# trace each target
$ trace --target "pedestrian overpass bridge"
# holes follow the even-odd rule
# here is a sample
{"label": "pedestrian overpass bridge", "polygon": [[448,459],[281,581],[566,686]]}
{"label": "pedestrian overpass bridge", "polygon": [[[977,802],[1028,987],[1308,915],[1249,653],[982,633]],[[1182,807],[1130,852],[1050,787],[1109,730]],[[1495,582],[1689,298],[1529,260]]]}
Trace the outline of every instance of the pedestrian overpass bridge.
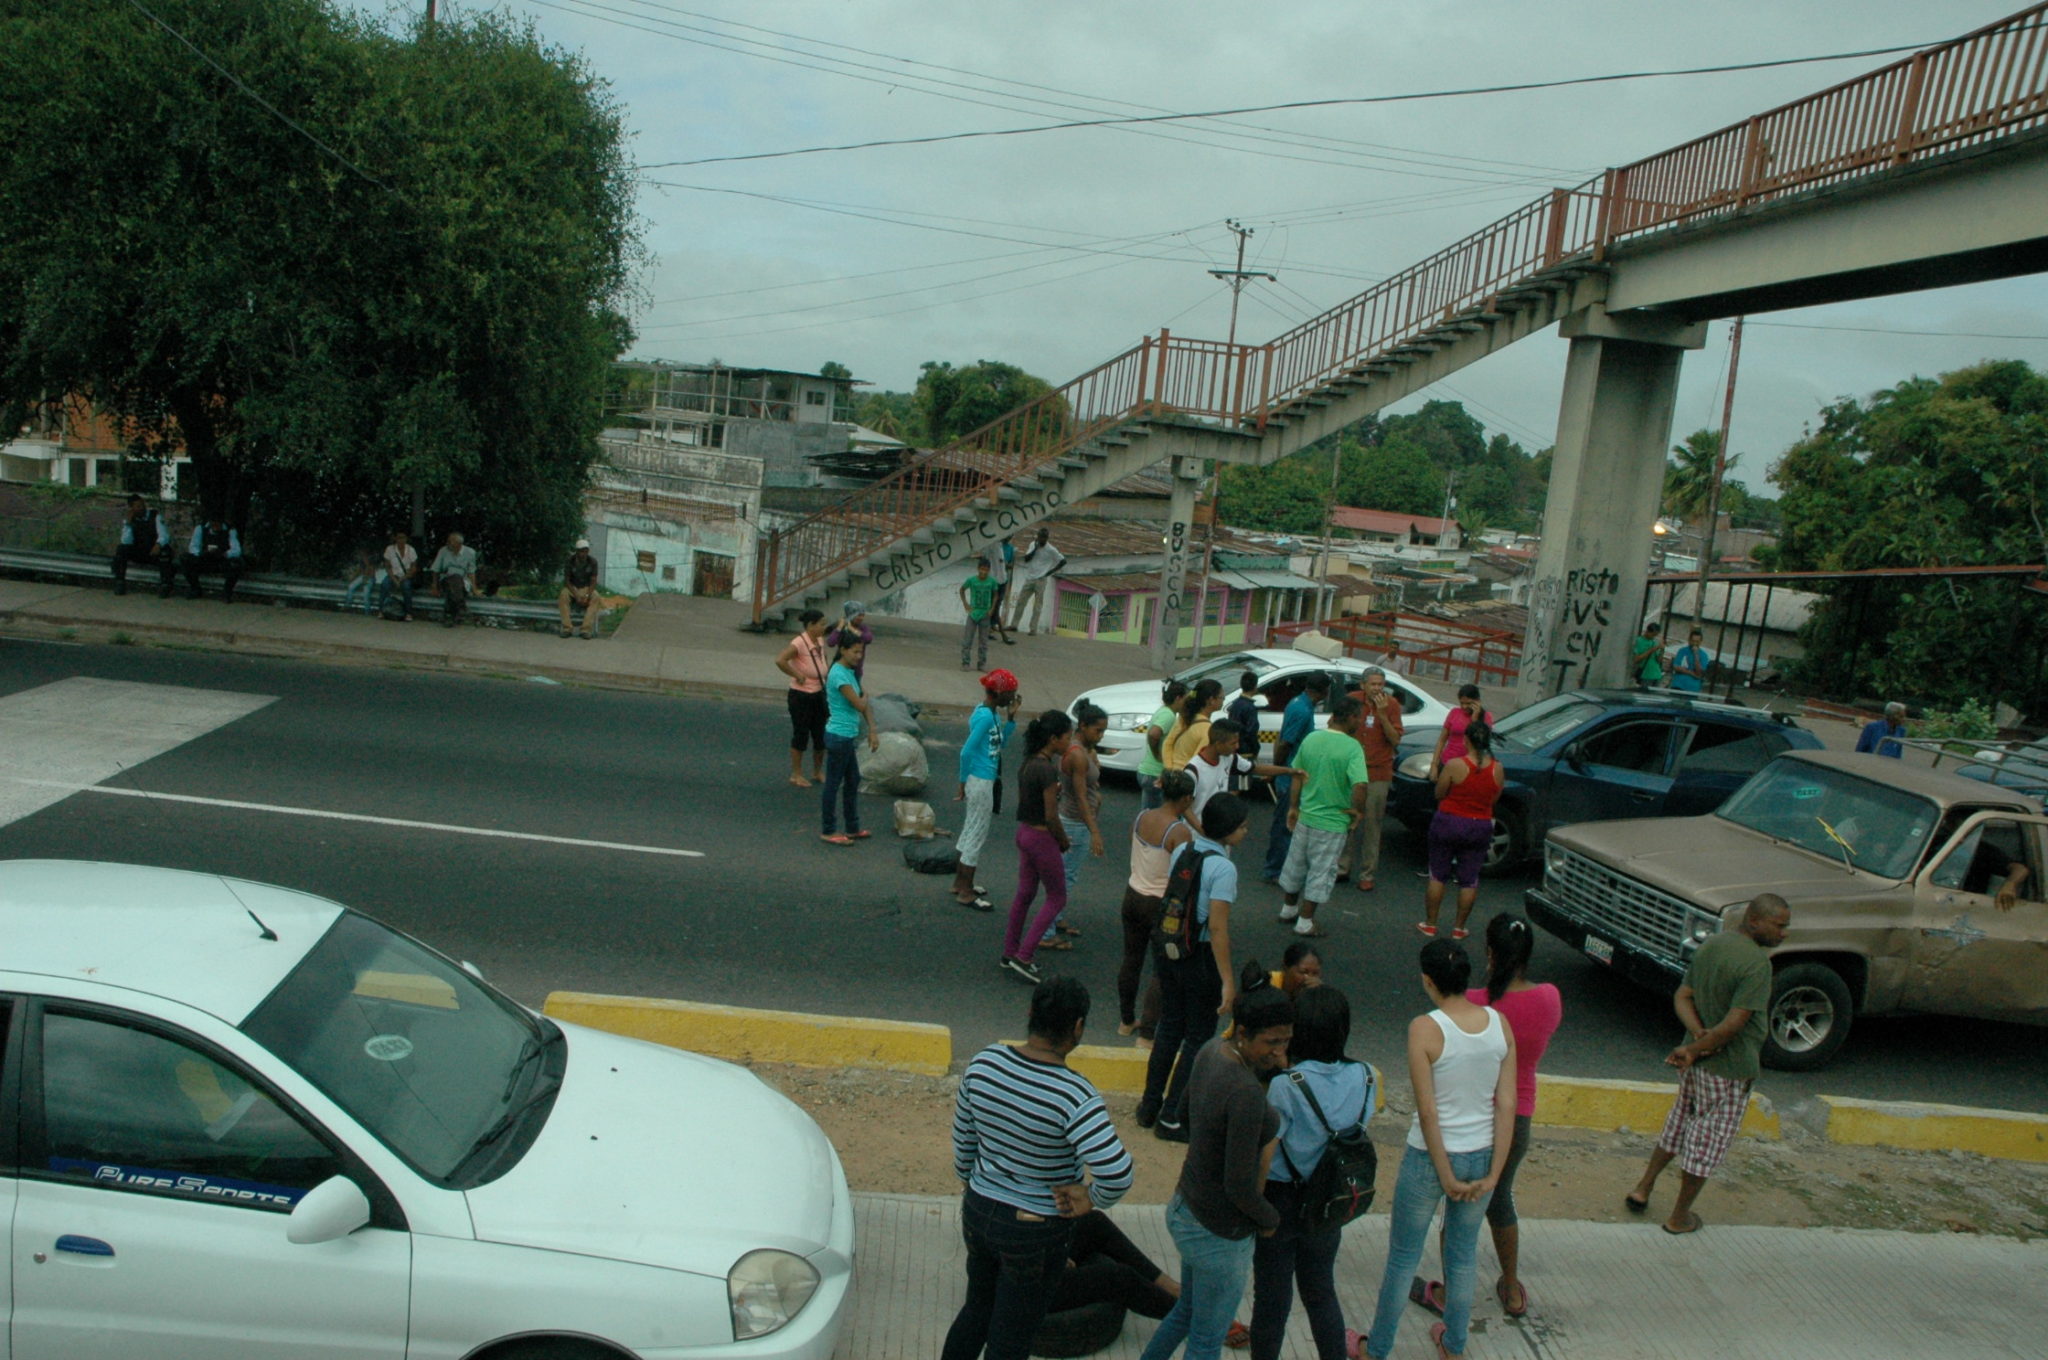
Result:
{"label": "pedestrian overpass bridge", "polygon": [[1541,198],[1265,344],[1228,344],[1159,332],[1067,384],[762,540],[753,575],[756,620],[888,593],[931,573],[960,569],[989,545],[1164,458],[1172,459],[1172,522],[1154,635],[1162,670],[1189,603],[1185,589],[1202,458],[1264,466],[1556,323],[1570,343],[1549,496],[1520,671],[1524,700],[1577,684],[1623,684],[1626,641],[1642,611],[1682,354],[1703,344],[1708,320],[2048,271],[2048,2],[1880,69]]}

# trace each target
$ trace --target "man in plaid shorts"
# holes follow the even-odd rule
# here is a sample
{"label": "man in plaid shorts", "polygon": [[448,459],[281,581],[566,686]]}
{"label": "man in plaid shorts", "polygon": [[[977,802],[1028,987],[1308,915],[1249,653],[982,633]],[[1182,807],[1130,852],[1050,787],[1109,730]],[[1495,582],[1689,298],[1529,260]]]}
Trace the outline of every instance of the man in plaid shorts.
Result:
{"label": "man in plaid shorts", "polygon": [[1624,1203],[1632,1213],[1644,1213],[1659,1175],[1676,1158],[1681,1168],[1681,1187],[1662,1229],[1671,1234],[1692,1233],[1703,1225],[1691,1205],[1724,1156],[1746,1112],[1750,1093],[1759,1071],[1772,985],[1772,969],[1767,951],[1782,942],[1790,922],[1790,907],[1779,895],[1766,893],[1751,900],[1738,927],[1707,939],[1697,951],[1674,998],[1674,1009],[1692,1038],[1669,1053],[1665,1062],[1681,1071],[1679,1091],[1644,1174]]}

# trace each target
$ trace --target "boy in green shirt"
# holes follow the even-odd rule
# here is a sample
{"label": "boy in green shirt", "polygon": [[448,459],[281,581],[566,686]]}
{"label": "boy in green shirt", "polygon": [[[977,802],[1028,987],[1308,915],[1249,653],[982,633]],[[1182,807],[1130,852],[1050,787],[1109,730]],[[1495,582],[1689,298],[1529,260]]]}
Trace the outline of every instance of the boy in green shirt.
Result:
{"label": "boy in green shirt", "polygon": [[[998,584],[992,577],[988,559],[984,557],[977,560],[976,575],[964,581],[959,590],[959,596],[967,617],[963,628],[961,648],[961,668],[987,668],[987,647]],[[970,662],[970,653],[978,642],[978,660]]]}
{"label": "boy in green shirt", "polygon": [[1364,751],[1356,736],[1363,708],[1360,699],[1347,695],[1332,706],[1328,730],[1309,734],[1294,753],[1290,762],[1304,774],[1293,782],[1288,822],[1292,837],[1279,881],[1284,900],[1278,919],[1293,924],[1295,935],[1314,937],[1328,933],[1313,922],[1318,907],[1332,895],[1345,842],[1364,809],[1370,775]]}

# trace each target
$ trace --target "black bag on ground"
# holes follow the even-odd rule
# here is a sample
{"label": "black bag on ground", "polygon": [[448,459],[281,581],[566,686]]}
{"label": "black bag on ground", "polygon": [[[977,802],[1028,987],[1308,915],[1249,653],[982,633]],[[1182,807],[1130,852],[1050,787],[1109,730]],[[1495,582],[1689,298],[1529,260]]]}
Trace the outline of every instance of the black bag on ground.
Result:
{"label": "black bag on ground", "polygon": [[1190,957],[1198,936],[1197,925],[1198,895],[1206,862],[1213,852],[1199,851],[1190,844],[1180,848],[1171,864],[1167,882],[1152,934],[1152,943],[1162,951],[1167,959],[1178,961]]}
{"label": "black bag on ground", "polygon": [[1343,1226],[1369,1210],[1374,1198],[1378,1162],[1376,1149],[1365,1129],[1376,1100],[1376,1073],[1367,1065],[1367,1084],[1361,1117],[1357,1124],[1342,1130],[1333,1130],[1313,1092],[1299,1072],[1286,1073],[1330,1139],[1322,1156],[1305,1181],[1281,1144],[1281,1152],[1300,1190],[1296,1199],[1295,1224],[1303,1234],[1312,1234]]}
{"label": "black bag on ground", "polygon": [[393,588],[386,595],[381,604],[379,611],[380,618],[386,621],[404,621],[406,617],[405,604],[401,593]]}
{"label": "black bag on ground", "polygon": [[916,872],[927,874],[952,874],[958,869],[958,852],[953,841],[945,838],[935,837],[931,839],[907,841],[903,853],[906,864]]}

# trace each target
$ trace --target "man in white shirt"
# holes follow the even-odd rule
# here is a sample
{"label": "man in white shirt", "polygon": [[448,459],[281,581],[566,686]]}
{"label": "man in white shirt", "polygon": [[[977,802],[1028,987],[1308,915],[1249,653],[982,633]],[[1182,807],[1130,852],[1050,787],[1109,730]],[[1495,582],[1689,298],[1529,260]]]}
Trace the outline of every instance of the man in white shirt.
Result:
{"label": "man in white shirt", "polygon": [[1185,766],[1195,783],[1194,799],[1188,815],[1190,821],[1199,825],[1203,808],[1216,793],[1227,791],[1232,774],[1265,778],[1292,777],[1303,773],[1290,768],[1259,763],[1238,754],[1242,730],[1238,724],[1228,719],[1216,719],[1210,725],[1208,742]]}
{"label": "man in white shirt", "polygon": [[401,595],[404,621],[413,621],[413,593],[418,567],[418,552],[410,546],[408,534],[401,529],[392,535],[392,540],[383,552],[382,561],[386,574],[378,602],[380,612],[393,590]]}
{"label": "man in white shirt", "polygon": [[[1049,542],[1049,530],[1039,527],[1031,543],[1017,559],[1015,574],[1022,581],[1015,594],[1015,605],[1009,620],[1014,629],[1028,636],[1037,633],[1041,614],[1047,615],[1047,633],[1057,628],[1057,603],[1045,609],[1048,596],[1053,594],[1058,572],[1065,564],[1064,554]],[[1026,625],[1024,612],[1028,601],[1032,607],[1030,622]]]}

